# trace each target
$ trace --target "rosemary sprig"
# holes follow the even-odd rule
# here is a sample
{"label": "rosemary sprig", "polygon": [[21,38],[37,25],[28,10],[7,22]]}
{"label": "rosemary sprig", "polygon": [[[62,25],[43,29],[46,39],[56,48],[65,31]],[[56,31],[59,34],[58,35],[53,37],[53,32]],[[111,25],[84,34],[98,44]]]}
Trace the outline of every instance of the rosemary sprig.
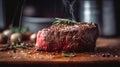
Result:
{"label": "rosemary sprig", "polygon": [[16,45],[13,41],[11,45],[13,51],[16,52],[17,48],[16,49]]}
{"label": "rosemary sprig", "polygon": [[18,39],[19,42],[7,42],[7,46],[5,47],[7,51],[8,50],[13,50],[13,52],[17,52],[15,51],[19,48],[24,49],[28,49],[35,46],[35,45],[36,44],[32,43],[27,44],[29,43],[20,42]]}
{"label": "rosemary sprig", "polygon": [[76,24],[77,22],[76,21],[67,19],[55,18],[55,22],[54,20],[53,25],[64,24]]}
{"label": "rosemary sprig", "polygon": [[30,30],[29,29],[28,27],[23,27],[20,29],[17,27],[10,26],[10,30],[14,33],[24,33]]}
{"label": "rosemary sprig", "polygon": [[74,57],[78,54],[74,53],[69,53],[65,51],[62,51],[62,56],[67,57]]}

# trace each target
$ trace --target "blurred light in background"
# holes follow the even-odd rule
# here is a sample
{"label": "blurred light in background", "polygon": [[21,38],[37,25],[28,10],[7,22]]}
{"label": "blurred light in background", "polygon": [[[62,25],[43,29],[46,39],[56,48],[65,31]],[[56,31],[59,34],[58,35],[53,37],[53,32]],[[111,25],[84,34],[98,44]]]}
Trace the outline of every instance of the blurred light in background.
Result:
{"label": "blurred light in background", "polygon": [[35,8],[34,6],[26,6],[24,9],[24,10],[23,14],[27,16],[31,16],[35,15],[35,11],[36,13]]}
{"label": "blurred light in background", "polygon": [[113,0],[104,0],[103,3],[102,7],[103,13],[102,15],[103,19],[103,33],[105,36],[109,36],[116,35],[116,28],[115,30],[116,26],[115,17],[114,12],[115,14],[114,9],[114,4]]}
{"label": "blurred light in background", "polygon": [[83,21],[87,22],[91,21],[91,16],[90,18],[91,12],[90,8],[91,6],[89,1],[85,1],[84,4],[84,10],[83,8],[84,16]]}
{"label": "blurred light in background", "polygon": [[98,5],[97,5],[95,0],[80,0],[80,19],[79,17],[80,21],[88,22],[99,23],[98,19],[99,21],[99,15],[100,9],[98,9]]}
{"label": "blurred light in background", "polygon": [[[26,0],[26,3],[25,8],[23,14],[24,12],[24,17],[28,17],[26,18],[28,19],[24,18],[23,23],[28,23],[25,25],[31,24],[31,25],[35,23],[36,24],[40,24],[38,27],[42,27],[41,25],[42,25],[41,23],[43,22],[42,19],[59,17],[60,18],[67,18],[71,19],[71,15],[73,16],[74,15],[76,21],[80,22],[92,22],[98,24],[100,31],[100,35],[103,36],[114,36],[118,35],[120,36],[120,19],[119,20],[120,14],[120,7],[119,0],[30,0]],[[0,0],[0,1],[4,1],[5,11],[4,10],[5,14],[6,24],[5,26],[8,27],[8,25],[10,25],[15,12],[17,12],[17,14],[15,23],[16,27],[18,23],[18,16],[21,10],[15,11],[17,6],[24,0],[11,0],[13,1],[7,0]],[[63,1],[65,1],[70,4],[68,4],[64,5]],[[72,9],[72,14],[71,14],[70,14],[69,10]],[[48,21],[47,24],[51,23],[53,22]],[[72,4],[73,3],[71,7],[71,8],[70,7],[71,2]],[[37,23],[36,23],[36,19],[37,19]],[[69,2],[67,1],[71,1]],[[2,25],[1,23],[0,25]],[[28,20],[29,19],[31,20]],[[31,21],[33,22],[30,22]]]}
{"label": "blurred light in background", "polygon": [[101,10],[99,7],[99,5],[98,5],[96,0],[80,0],[80,8],[79,6],[80,10],[79,8],[80,12],[80,15],[79,13],[80,17],[80,19],[79,17],[80,21],[90,23],[92,23],[90,22],[98,24],[99,30],[100,35],[102,35],[102,24],[100,18],[101,20],[101,14],[100,16]]}
{"label": "blurred light in background", "polygon": [[2,0],[0,0],[0,29],[3,29],[4,27],[4,22],[3,9],[3,4]]}
{"label": "blurred light in background", "polygon": [[99,31],[101,36],[112,36],[116,35],[116,29],[114,28],[116,28],[115,24],[116,26],[114,11],[114,4],[113,0],[105,0],[99,1],[102,3],[97,4],[98,1],[96,0],[80,0],[80,13],[81,11],[80,16],[80,21],[86,22],[90,23],[89,22],[97,23],[99,27]]}

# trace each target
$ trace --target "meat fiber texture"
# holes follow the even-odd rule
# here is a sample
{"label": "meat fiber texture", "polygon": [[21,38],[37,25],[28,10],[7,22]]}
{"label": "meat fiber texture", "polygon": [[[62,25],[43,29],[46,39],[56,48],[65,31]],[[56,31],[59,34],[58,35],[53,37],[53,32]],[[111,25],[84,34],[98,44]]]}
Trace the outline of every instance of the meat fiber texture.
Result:
{"label": "meat fiber texture", "polygon": [[80,51],[78,52],[86,51],[84,52],[89,51],[94,51],[95,46],[97,37],[98,37],[98,28],[96,24],[92,23],[81,23],[83,22],[80,23],[68,25],[69,24],[63,24],[53,25],[47,28],[41,29],[43,30],[38,31],[37,36],[36,44],[35,48],[40,51]]}

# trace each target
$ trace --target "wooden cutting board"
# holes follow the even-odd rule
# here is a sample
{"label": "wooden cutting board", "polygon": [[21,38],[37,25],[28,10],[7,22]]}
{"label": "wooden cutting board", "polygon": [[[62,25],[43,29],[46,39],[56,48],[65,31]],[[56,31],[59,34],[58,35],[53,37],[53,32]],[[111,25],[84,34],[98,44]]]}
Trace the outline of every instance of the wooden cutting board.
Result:
{"label": "wooden cutting board", "polygon": [[[62,66],[67,65],[70,67],[72,65],[77,66],[81,64],[83,65],[84,63],[84,65],[89,64],[98,64],[96,65],[100,64],[98,65],[105,64],[120,64],[120,39],[118,38],[98,38],[96,43],[96,47],[95,52],[77,53],[76,52],[77,56],[75,57],[63,57],[61,53],[51,52],[36,52],[34,49],[34,48],[27,50],[29,49],[23,49],[25,50],[18,49],[16,53],[15,53],[12,51],[8,51],[0,52],[0,64],[42,64],[46,65],[47,64],[48,66],[52,64],[55,65],[60,65],[58,66],[64,65]],[[107,53],[111,54],[107,56],[105,56],[103,55]]]}

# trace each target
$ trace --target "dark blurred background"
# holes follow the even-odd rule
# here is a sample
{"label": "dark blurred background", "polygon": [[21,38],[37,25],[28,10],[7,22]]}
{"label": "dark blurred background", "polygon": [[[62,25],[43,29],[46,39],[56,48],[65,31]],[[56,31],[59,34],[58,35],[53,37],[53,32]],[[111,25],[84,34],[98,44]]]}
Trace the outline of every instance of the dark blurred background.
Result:
{"label": "dark blurred background", "polygon": [[[19,26],[20,14],[22,6],[24,7],[23,11],[22,12],[22,26],[28,26],[29,28],[29,24],[33,25],[34,24],[39,24],[39,26],[35,28],[34,29],[38,28],[36,31],[32,31],[35,32],[39,29],[41,29],[45,27],[44,25],[45,22],[47,26],[50,26],[52,21],[54,20],[52,19],[56,17],[63,18],[67,18],[75,20],[79,22],[79,21],[88,22],[92,22],[97,23],[100,29],[100,35],[103,36],[110,36],[119,37],[120,35],[120,18],[119,20],[120,14],[120,4],[119,0],[24,0],[1,0],[2,4],[4,20],[4,24],[3,28],[6,29],[8,28],[10,24],[13,24],[13,26]],[[49,21],[43,21],[43,19],[47,19]],[[41,28],[39,28],[38,27],[40,27],[41,23],[42,24]],[[32,27],[31,30],[33,30]],[[33,26],[35,27],[35,25]]]}

